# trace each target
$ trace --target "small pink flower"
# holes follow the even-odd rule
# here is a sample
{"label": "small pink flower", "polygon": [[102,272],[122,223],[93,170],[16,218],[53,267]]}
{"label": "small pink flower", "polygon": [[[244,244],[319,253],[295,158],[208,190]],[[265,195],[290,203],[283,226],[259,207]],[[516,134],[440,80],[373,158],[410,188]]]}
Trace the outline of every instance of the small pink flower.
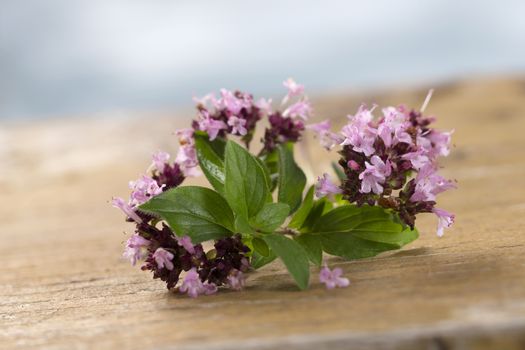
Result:
{"label": "small pink flower", "polygon": [[218,286],[213,283],[206,282],[202,284],[202,292],[201,294],[207,295],[211,295],[216,293],[218,289],[217,287]]}
{"label": "small pink flower", "polygon": [[238,271],[240,270],[233,269],[230,273],[227,278],[228,284],[232,289],[239,291],[243,289],[245,285],[245,281],[246,279],[243,273],[244,272]]}
{"label": "small pink flower", "polygon": [[423,150],[421,149],[418,150],[414,152],[404,154],[401,158],[402,158],[411,162],[413,168],[417,170],[421,169],[422,168],[428,164],[430,164],[430,162],[429,158],[425,155]]}
{"label": "small pink flower", "polygon": [[394,132],[387,125],[381,124],[378,127],[378,135],[383,141],[386,147],[391,147],[393,140],[392,133]]}
{"label": "small pink flower", "polygon": [[386,147],[391,147],[394,143],[404,142],[410,144],[413,142],[406,130],[410,125],[409,116],[400,109],[393,107],[388,107],[383,109],[383,118],[378,127],[378,134],[383,140]]}
{"label": "small pink flower", "polygon": [[198,161],[195,148],[194,145],[188,144],[184,145],[181,145],[179,148],[176,159],[175,160],[181,167],[186,168],[196,167],[198,165]]}
{"label": "small pink flower", "polygon": [[382,109],[383,115],[383,120],[382,124],[386,125],[392,130],[396,130],[400,128],[405,129],[409,126],[409,117],[402,109],[390,106]]}
{"label": "small pink flower", "polygon": [[142,219],[136,214],[134,207],[124,201],[122,198],[118,197],[114,197],[112,200],[112,206],[113,206],[121,210],[125,215],[133,220],[138,223],[142,223]]}
{"label": "small pink flower", "polygon": [[354,115],[348,115],[347,117],[349,120],[351,125],[355,126],[364,131],[369,128],[370,128],[370,124],[374,118],[372,113],[376,106],[375,104],[372,108],[368,109],[364,103],[358,109],[357,113]]}
{"label": "small pink flower", "polygon": [[341,143],[343,141],[340,136],[330,131],[331,127],[331,123],[329,120],[325,120],[325,121],[318,123],[307,125],[306,128],[311,130],[315,132],[318,136],[321,144],[325,149],[330,150],[337,144]]}
{"label": "small pink flower", "polygon": [[243,101],[239,99],[230,91],[225,89],[220,90],[221,94],[221,98],[222,97],[219,103],[221,104],[223,108],[229,111],[232,115],[236,115],[240,112],[243,107]]}
{"label": "small pink flower", "polygon": [[239,118],[235,116],[231,116],[228,120],[228,125],[232,127],[232,129],[231,133],[234,134],[238,134],[242,136],[246,135],[247,133],[247,129],[245,128],[246,122],[246,120],[244,119]]}
{"label": "small pink flower", "polygon": [[249,262],[247,258],[243,257],[241,260],[241,265],[240,269],[242,272],[246,272],[247,271],[251,268],[251,264]]}
{"label": "small pink flower", "polygon": [[312,109],[309,101],[307,100],[303,100],[295,103],[291,105],[283,112],[283,116],[286,117],[290,117],[294,118],[299,117],[306,121],[309,117],[311,115]]}
{"label": "small pink flower", "polygon": [[457,187],[450,181],[437,174],[434,166],[429,163],[421,168],[418,173],[415,180],[416,184],[415,193],[411,196],[410,200],[414,202],[421,201],[433,201],[436,199],[436,195],[449,189]]}
{"label": "small pink flower", "polygon": [[193,177],[200,176],[200,171],[196,168],[199,164],[198,162],[197,155],[194,143],[191,137],[191,142],[183,143],[181,138],[181,144],[179,148],[175,162],[178,163],[183,173],[187,177]]}
{"label": "small pink flower", "polygon": [[382,184],[384,183],[386,179],[391,173],[391,166],[389,161],[385,162],[378,156],[374,155],[371,159],[371,163],[365,162],[365,166],[366,168],[363,172],[359,174],[359,179],[362,180],[360,192],[363,193],[368,193],[372,192],[376,194],[380,194],[383,192],[383,188]]}
{"label": "small pink flower", "polygon": [[202,289],[202,282],[195,268],[192,268],[187,272],[185,276],[182,284],[179,289],[181,293],[187,293],[190,297],[195,298],[201,293]]}
{"label": "small pink flower", "polygon": [[432,143],[427,137],[428,135],[423,136],[422,131],[418,129],[418,134],[416,138],[416,142],[418,149],[422,151],[425,155],[430,156],[431,156],[433,152],[433,148]]}
{"label": "small pink flower", "polygon": [[[390,176],[392,169],[390,161],[388,159],[385,163],[379,156],[375,155],[371,157],[371,165],[373,165],[377,172],[386,178],[386,177]],[[366,167],[366,163],[365,161],[365,165]]]}
{"label": "small pink flower", "polygon": [[318,123],[312,124],[307,125],[306,128],[311,130],[318,134],[319,134],[330,131],[331,127],[331,123],[330,120],[326,120]]}
{"label": "small pink flower", "polygon": [[193,145],[194,143],[194,137],[193,139],[194,130],[190,128],[185,128],[175,131],[175,133],[179,139],[179,141],[180,145]]}
{"label": "small pink flower", "polygon": [[132,191],[130,196],[132,205],[140,205],[146,202],[153,197],[161,193],[166,185],[158,186],[157,182],[153,179],[145,175],[135,181],[130,181],[129,186]]}
{"label": "small pink flower", "polygon": [[288,101],[291,97],[298,96],[304,93],[304,86],[296,83],[292,78],[289,78],[283,82],[283,86],[285,86],[288,90],[288,91],[287,95],[283,98],[282,103],[283,104],[287,103]]}
{"label": "small pink flower", "polygon": [[218,102],[214,94],[213,93],[209,93],[201,98],[195,97],[193,97],[193,101],[198,104],[202,105],[205,107],[207,107],[210,101],[213,107],[218,108]]}
{"label": "small pink flower", "polygon": [[198,177],[202,175],[202,172],[196,167],[189,167],[184,168],[183,166],[182,170],[185,177]]}
{"label": "small pink flower", "polygon": [[432,153],[435,157],[440,156],[448,156],[450,152],[450,148],[451,136],[455,130],[448,132],[441,132],[434,130],[432,130],[427,137],[432,144]]}
{"label": "small pink flower", "polygon": [[375,141],[375,135],[371,134],[370,132],[366,132],[358,127],[359,126],[349,124],[343,127],[341,134],[345,137],[341,145],[353,145],[352,149],[357,152],[364,153],[367,157],[375,153],[374,143]]}
{"label": "small pink flower", "polygon": [[342,277],[343,272],[341,268],[335,268],[331,271],[325,263],[319,274],[319,281],[325,284],[327,289],[333,289],[337,287],[347,287],[350,283],[349,279]]}
{"label": "small pink flower", "polygon": [[318,177],[318,181],[315,187],[315,193],[318,198],[324,197],[324,196],[342,193],[342,190],[330,180],[329,176],[326,172],[325,174],[324,172],[323,177]]}
{"label": "small pink flower", "polygon": [[453,224],[455,219],[455,215],[442,209],[437,208],[433,208],[433,212],[438,218],[438,223],[437,236],[442,237],[444,232],[444,228],[448,228]]}
{"label": "small pink flower", "polygon": [[227,125],[222,121],[211,118],[207,112],[203,111],[201,114],[202,118],[199,122],[199,129],[208,133],[209,138],[212,142],[216,138],[220,130],[227,129]]}
{"label": "small pink flower", "polygon": [[399,128],[395,130],[393,139],[394,141],[394,143],[406,143],[410,145],[413,143],[412,137],[404,130],[400,128]]}
{"label": "small pink flower", "polygon": [[134,266],[138,260],[144,259],[147,255],[147,247],[152,243],[148,240],[135,233],[127,240],[125,249],[123,255],[125,258],[129,259],[132,265]]}
{"label": "small pink flower", "polygon": [[261,98],[256,102],[255,106],[265,113],[266,115],[270,115],[272,113],[272,109],[271,102],[272,104],[272,99],[269,99],[267,100],[263,98]]}
{"label": "small pink flower", "polygon": [[189,297],[195,298],[202,294],[209,295],[215,293],[217,290],[217,286],[212,283],[202,283],[198,274],[195,268],[191,268],[186,274],[184,278],[183,282],[179,289],[180,293],[187,293]]}
{"label": "small pink flower", "polygon": [[188,253],[193,254],[195,253],[194,245],[192,244],[191,239],[189,236],[183,236],[177,239],[178,243],[178,244],[184,248]]}
{"label": "small pink flower", "polygon": [[152,155],[152,166],[160,172],[163,172],[166,164],[168,163],[170,157],[169,153],[160,150],[158,151]]}
{"label": "small pink flower", "polygon": [[157,248],[157,249],[152,256],[156,263],[159,269],[164,268],[168,269],[169,270],[173,270],[174,266],[172,261],[174,257],[172,253],[168,251],[163,248]]}

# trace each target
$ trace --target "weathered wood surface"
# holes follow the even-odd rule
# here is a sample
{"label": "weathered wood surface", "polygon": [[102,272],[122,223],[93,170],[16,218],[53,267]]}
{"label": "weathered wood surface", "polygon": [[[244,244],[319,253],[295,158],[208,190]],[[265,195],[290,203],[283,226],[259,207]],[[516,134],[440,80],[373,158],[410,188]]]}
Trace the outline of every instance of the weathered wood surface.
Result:
{"label": "weathered wood surface", "polygon": [[[349,288],[326,292],[313,276],[309,291],[298,292],[281,265],[275,263],[251,275],[246,292],[226,292],[193,300],[167,292],[162,283],[120,259],[125,230],[132,230],[106,202],[115,194],[125,195],[127,180],[135,178],[147,165],[150,152],[159,148],[174,151],[176,142],[169,131],[175,130],[191,112],[168,117],[102,118],[37,122],[21,125],[3,125],[0,129],[0,262],[0,348],[76,348],[333,349],[451,349],[525,349],[525,81],[472,81],[439,87],[427,111],[439,116],[439,126],[445,129],[455,128],[453,153],[446,161],[445,175],[458,180],[459,190],[444,194],[439,205],[457,213],[457,224],[440,240],[434,235],[434,217],[419,219],[421,238],[402,250],[359,261],[346,262],[333,258],[329,263],[342,267],[352,283]],[[422,90],[348,98],[343,96],[322,98],[317,101],[317,117],[336,117],[342,124],[345,113],[353,112],[360,100],[419,105],[426,93]],[[309,140],[309,154],[312,175],[321,173],[331,157],[323,151],[313,151],[314,141]]]}

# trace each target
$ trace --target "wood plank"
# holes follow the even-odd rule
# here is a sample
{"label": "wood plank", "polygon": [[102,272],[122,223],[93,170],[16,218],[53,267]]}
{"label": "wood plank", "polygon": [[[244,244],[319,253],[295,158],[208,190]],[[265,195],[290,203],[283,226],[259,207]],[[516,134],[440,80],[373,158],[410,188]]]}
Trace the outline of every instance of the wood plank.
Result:
{"label": "wood plank", "polygon": [[[176,143],[171,131],[184,124],[191,112],[162,116],[42,121],[23,124],[4,123],[0,128],[0,191],[2,200],[0,214],[0,296],[0,348],[107,348],[304,349],[440,349],[463,348],[488,349],[525,349],[525,152],[525,80],[478,80],[439,86],[427,111],[439,116],[439,128],[455,129],[453,154],[446,160],[445,174],[459,181],[459,190],[444,194],[439,206],[457,213],[457,224],[440,239],[435,236],[435,219],[423,216],[419,221],[421,238],[400,251],[383,254],[374,258],[348,262],[333,258],[328,259],[331,265],[342,267],[352,282],[349,288],[327,291],[312,277],[309,291],[299,292],[281,265],[275,263],[252,274],[244,292],[224,292],[194,300],[167,292],[162,283],[120,259],[125,230],[131,231],[118,212],[107,204],[113,194],[126,195],[127,180],[135,177],[148,165],[150,152],[160,148],[174,152]],[[425,88],[357,96],[328,96],[315,100],[317,118],[332,117],[341,126],[346,114],[354,111],[361,100],[388,103],[404,102],[418,107],[425,95]],[[309,165],[310,178],[327,170],[331,155],[316,147],[316,141],[309,138],[300,162]]]}

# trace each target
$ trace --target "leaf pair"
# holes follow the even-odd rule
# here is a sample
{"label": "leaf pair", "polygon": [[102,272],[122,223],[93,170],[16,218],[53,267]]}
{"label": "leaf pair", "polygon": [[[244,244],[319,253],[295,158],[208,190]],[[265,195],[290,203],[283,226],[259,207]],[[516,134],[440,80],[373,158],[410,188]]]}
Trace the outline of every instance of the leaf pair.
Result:
{"label": "leaf pair", "polygon": [[[307,222],[308,217],[319,215],[319,202],[311,204],[310,213],[302,223],[302,234],[295,238],[303,247],[307,251],[309,259],[315,264],[320,265],[322,260],[322,252],[342,257],[346,259],[356,259],[374,256],[382,252],[399,248],[418,238],[417,230],[404,229],[402,225],[398,224],[391,213],[379,207],[344,205],[331,210],[314,220],[313,225]],[[300,214],[301,208],[296,215]]]}

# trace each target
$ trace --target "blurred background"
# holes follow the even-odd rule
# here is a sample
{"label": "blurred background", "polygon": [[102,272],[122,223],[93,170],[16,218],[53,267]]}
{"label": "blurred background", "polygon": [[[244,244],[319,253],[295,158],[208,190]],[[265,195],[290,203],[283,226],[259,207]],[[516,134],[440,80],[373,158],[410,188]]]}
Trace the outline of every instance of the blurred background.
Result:
{"label": "blurred background", "polygon": [[51,116],[77,116],[120,111],[165,111],[192,104],[191,97],[224,87],[249,91],[257,95],[279,95],[283,90],[280,82],[290,76],[304,84],[311,95],[368,90],[398,86],[415,86],[477,76],[514,75],[525,71],[525,1],[517,0],[480,1],[429,0],[315,1],[304,0],[228,1],[48,0],[1,0],[0,5],[0,119],[43,118]]}
{"label": "blurred background", "polygon": [[[461,349],[470,349],[463,336],[470,333],[486,349],[523,349],[525,329],[525,234],[525,138],[525,0],[470,1],[432,0],[311,1],[307,0],[227,1],[109,0],[0,0],[0,283],[0,335],[2,348],[163,348],[204,341],[207,349],[224,339],[225,349],[239,348],[238,337],[251,337],[259,327],[267,337],[298,335],[333,334],[401,334],[396,341],[422,333],[432,341],[426,349],[457,348],[443,335],[455,330]],[[335,261],[352,281],[352,287],[327,295],[312,278],[312,289],[299,296],[278,262],[248,281],[248,293],[222,293],[215,299],[188,300],[166,293],[165,286],[121,259],[123,243],[133,229],[109,203],[112,196],[129,197],[128,181],[138,178],[151,163],[151,154],[160,149],[176,155],[178,143],[173,131],[186,126],[195,115],[192,98],[221,88],[238,89],[279,101],[286,91],[281,82],[289,77],[304,85],[314,107],[313,123],[331,117],[335,131],[362,102],[420,107],[430,87],[436,89],[425,113],[438,116],[437,129],[454,130],[452,154],[444,160],[442,175],[457,180],[459,189],[439,197],[439,207],[456,213],[456,224],[440,239],[435,237],[436,218],[429,214],[417,218],[420,238],[399,252],[354,262]],[[295,152],[311,183],[324,172],[330,172],[330,160],[337,160],[339,154],[323,150],[308,131]],[[489,330],[502,342],[484,346]],[[325,315],[317,320],[304,316],[305,309]],[[390,343],[390,337],[382,337],[390,349],[411,349]],[[204,177],[188,179],[185,184],[206,184]],[[517,337],[502,336],[504,329],[517,329]],[[258,322],[239,322],[238,314]]]}

